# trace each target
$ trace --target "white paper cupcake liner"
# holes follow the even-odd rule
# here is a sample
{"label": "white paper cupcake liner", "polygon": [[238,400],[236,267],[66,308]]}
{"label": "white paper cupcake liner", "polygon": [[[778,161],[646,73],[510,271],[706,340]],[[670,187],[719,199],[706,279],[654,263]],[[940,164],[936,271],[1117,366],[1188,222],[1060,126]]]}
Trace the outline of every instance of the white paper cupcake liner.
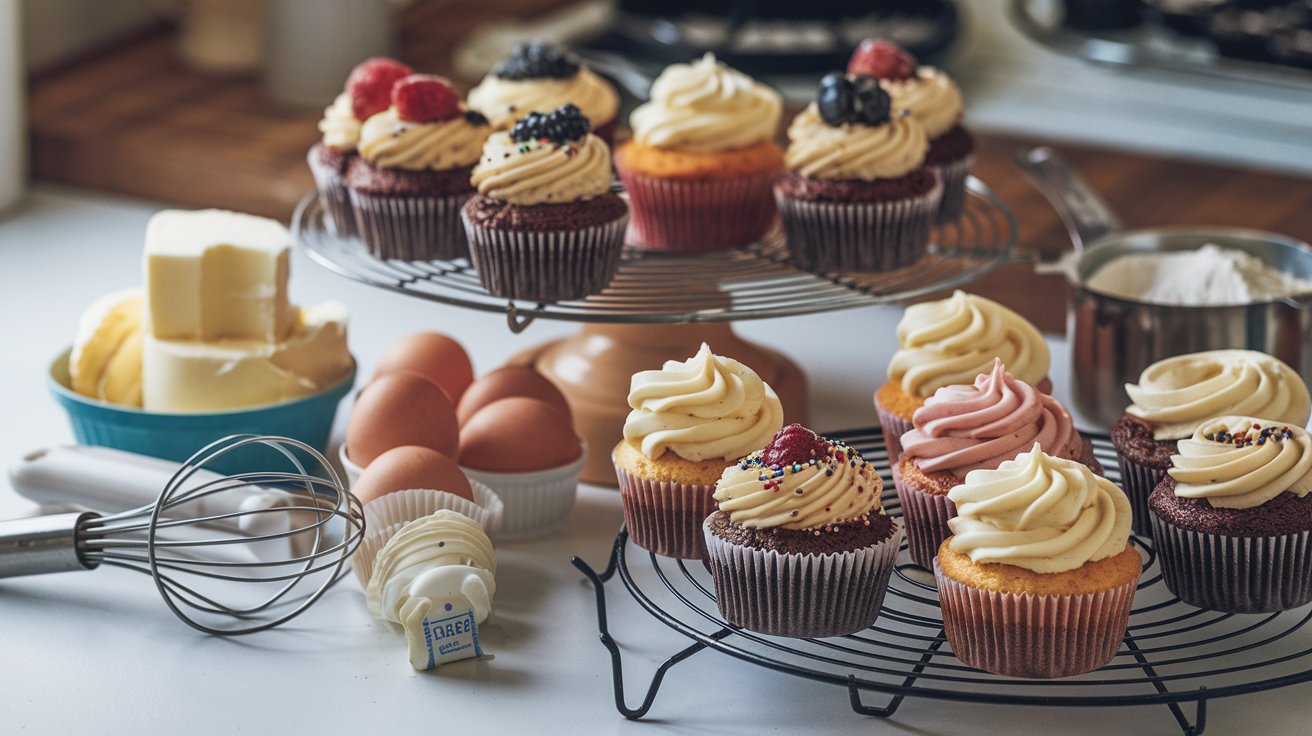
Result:
{"label": "white paper cupcake liner", "polygon": [[930,494],[908,486],[900,474],[900,462],[891,466],[893,480],[901,506],[902,515],[910,554],[913,562],[930,570],[941,543],[953,534],[947,522],[958,514],[955,504],[945,495]]}
{"label": "white paper cupcake liner", "polygon": [[547,302],[579,299],[603,291],[614,277],[619,268],[628,214],[607,223],[570,231],[542,232],[495,229],[474,225],[462,212],[461,216],[469,242],[470,255],[482,287],[495,296],[532,301]]}
{"label": "white paper cupcake liner", "polygon": [[348,489],[353,488],[363,471],[363,468],[351,461],[347,455],[346,446],[344,442],[339,446],[338,457],[347,477],[347,485]]}
{"label": "white paper cupcake liner", "polygon": [[353,558],[353,567],[362,586],[367,587],[378,551],[406,524],[444,509],[454,511],[468,517],[480,525],[495,547],[502,524],[504,512],[503,502],[490,488],[474,479],[469,479],[474,498],[473,502],[448,492],[425,489],[400,490],[380,497],[364,505],[365,535]]}
{"label": "white paper cupcake liner", "polygon": [[487,485],[500,497],[505,509],[500,531],[507,534],[522,534],[543,531],[555,525],[568,516],[573,508],[577,494],[579,474],[587,458],[587,447],[578,460],[568,465],[542,471],[518,473],[494,473],[463,467],[461,468],[470,479]]}
{"label": "white paper cupcake liner", "polygon": [[355,212],[358,231],[372,253],[379,258],[409,261],[449,260],[469,256],[465,231],[460,219],[460,209],[475,192],[443,196],[393,196],[375,195],[355,189],[348,189],[350,200]]}
{"label": "white paper cupcake liner", "polygon": [[937,182],[932,190],[922,196],[880,203],[851,203],[817,202],[791,198],[776,187],[775,195],[793,262],[801,269],[816,272],[884,272],[908,267],[919,261],[926,253],[943,194],[943,185]]}
{"label": "white paper cupcake liner", "polygon": [[888,454],[890,466],[895,466],[902,451],[900,437],[914,427],[911,420],[901,418],[887,411],[876,401],[875,408],[881,425]]}
{"label": "white paper cupcake liner", "polygon": [[706,252],[730,249],[756,242],[769,231],[774,222],[776,209],[771,187],[778,174],[771,172],[754,175],[698,180],[661,178],[622,170],[617,172],[629,193],[632,213],[627,239],[648,249],[681,252]]}
{"label": "white paper cupcake liner", "polygon": [[1265,613],[1294,609],[1312,601],[1312,545],[1308,544],[1312,532],[1306,531],[1274,537],[1234,537],[1191,530],[1174,525],[1151,512],[1152,525],[1159,565],[1167,588],[1184,602],[1202,608],[1232,613]]}
{"label": "white paper cupcake liner", "polygon": [[1049,596],[1020,595],[979,589],[963,584],[944,575],[936,557],[933,564],[946,636],[956,657],[969,666],[1002,675],[1045,679],[1070,676],[1098,669],[1112,660],[1122,643],[1139,577],[1109,591],[1079,595]]}
{"label": "white paper cupcake liner", "polygon": [[971,167],[975,161],[974,154],[968,154],[965,158],[950,163],[930,166],[938,175],[944,187],[943,198],[936,217],[937,224],[951,223],[959,219],[964,211],[967,194],[966,193],[965,181]]}
{"label": "white paper cupcake liner", "polygon": [[319,157],[321,144],[311,148],[307,156],[307,161],[317,188],[321,205],[325,213],[325,223],[332,232],[345,236],[357,235],[355,217],[348,193],[344,185],[342,172],[337,168],[323,164]]}
{"label": "white paper cupcake liner", "polygon": [[626,527],[632,540],[637,546],[662,556],[684,559],[703,559],[707,556],[701,525],[716,509],[713,485],[685,484],[652,481],[632,475],[615,466],[622,502]]}
{"label": "white paper cupcake liner", "polygon": [[1140,536],[1149,537],[1153,536],[1153,525],[1150,514],[1148,499],[1152,492],[1167,474],[1166,469],[1158,469],[1138,464],[1124,457],[1118,450],[1117,460],[1121,475],[1121,485],[1131,504],[1132,510],[1132,531]]}
{"label": "white paper cupcake liner", "polygon": [[894,532],[891,538],[879,544],[845,553],[801,555],[754,549],[730,543],[715,535],[707,523],[703,524],[708,563],[714,579],[717,602],[721,616],[730,624],[765,634],[798,638],[809,638],[848,635],[869,628],[878,617],[901,542],[902,532],[894,519]]}

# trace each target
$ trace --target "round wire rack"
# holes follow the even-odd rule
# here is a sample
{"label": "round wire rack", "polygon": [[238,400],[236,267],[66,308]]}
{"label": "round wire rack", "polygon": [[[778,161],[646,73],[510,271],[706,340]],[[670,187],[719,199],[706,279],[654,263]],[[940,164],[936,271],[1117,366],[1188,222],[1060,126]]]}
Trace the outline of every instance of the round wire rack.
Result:
{"label": "round wire rack", "polygon": [[[1053,680],[1009,678],[969,668],[954,657],[945,638],[932,573],[910,562],[905,541],[879,618],[870,629],[850,636],[821,639],[796,639],[763,635],[731,626],[719,616],[711,576],[702,564],[661,557],[629,544],[626,530],[620,529],[607,569],[599,573],[577,557],[573,563],[595,584],[601,640],[611,653],[616,705],[625,718],[639,719],[650,709],[666,671],[707,648],[768,669],[846,688],[853,710],[864,715],[891,717],[906,696],[1009,705],[1086,706],[1167,705],[1184,734],[1196,736],[1205,730],[1207,700],[1273,689],[1312,680],[1312,607],[1271,614],[1237,616],[1186,605],[1165,588],[1150,538],[1132,537],[1130,542],[1144,558],[1144,569],[1122,648],[1108,666],[1084,675]],[[633,709],[625,703],[620,652],[607,627],[604,584],[617,573],[629,593],[654,619],[693,640],[693,644],[660,664],[642,703]],[[873,429],[828,433],[859,450],[885,480],[884,506],[890,515],[900,516],[900,505],[891,483],[882,431]],[[1114,450],[1105,436],[1093,436],[1094,451],[1111,481],[1120,482]],[[862,703],[864,693],[887,695],[882,706]],[[1196,703],[1193,723],[1180,705]]]}
{"label": "round wire rack", "polygon": [[293,216],[293,235],[315,261],[337,273],[368,284],[422,298],[479,310],[506,313],[513,332],[522,331],[535,317],[594,323],[686,323],[770,318],[859,307],[901,300],[960,285],[981,277],[1009,258],[1018,234],[1017,220],[1007,205],[977,178],[969,177],[966,208],[960,221],[937,228],[928,255],[913,267],[883,274],[812,274],[791,266],[782,232],[778,227],[760,242],[744,248],[696,255],[664,253],[626,246],[618,274],[603,292],[581,300],[544,303],[510,300],[486,293],[468,259],[421,261],[383,260],[373,256],[360,238],[339,236],[325,226],[323,211],[314,192],[304,196]]}

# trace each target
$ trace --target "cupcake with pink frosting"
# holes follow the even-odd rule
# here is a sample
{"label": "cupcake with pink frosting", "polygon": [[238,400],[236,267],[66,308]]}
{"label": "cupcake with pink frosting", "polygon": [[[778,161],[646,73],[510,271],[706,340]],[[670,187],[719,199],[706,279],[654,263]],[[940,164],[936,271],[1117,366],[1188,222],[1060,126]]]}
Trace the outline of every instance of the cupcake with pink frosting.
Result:
{"label": "cupcake with pink frosting", "polygon": [[963,483],[968,472],[979,469],[993,470],[1038,445],[1051,456],[1082,462],[1099,475],[1103,470],[1093,457],[1091,444],[1078,433],[1068,411],[1052,397],[1007,373],[1001,360],[996,358],[991,372],[979,374],[973,384],[945,386],[937,390],[913,416],[913,429],[902,436],[902,455],[893,465],[893,478],[901,504],[912,560],[928,569],[941,543],[952,534],[947,522],[956,515],[956,506],[948,497],[949,490]]}

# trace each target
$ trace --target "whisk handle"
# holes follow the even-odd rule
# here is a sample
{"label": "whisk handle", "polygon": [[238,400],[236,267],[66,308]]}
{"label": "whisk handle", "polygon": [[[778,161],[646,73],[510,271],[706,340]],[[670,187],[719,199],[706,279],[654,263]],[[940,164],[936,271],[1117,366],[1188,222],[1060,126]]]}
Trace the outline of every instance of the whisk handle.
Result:
{"label": "whisk handle", "polygon": [[92,569],[96,565],[85,562],[80,553],[78,535],[83,523],[99,514],[86,512],[43,516],[0,522],[0,578],[38,574]]}

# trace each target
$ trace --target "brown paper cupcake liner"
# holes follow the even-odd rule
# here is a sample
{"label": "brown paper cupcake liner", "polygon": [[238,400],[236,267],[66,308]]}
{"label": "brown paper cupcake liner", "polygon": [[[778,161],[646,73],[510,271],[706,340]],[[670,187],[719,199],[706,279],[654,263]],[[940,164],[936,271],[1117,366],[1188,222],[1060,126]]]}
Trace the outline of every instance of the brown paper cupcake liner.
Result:
{"label": "brown paper cupcake liner", "polygon": [[449,260],[469,256],[465,231],[460,218],[460,209],[474,192],[443,196],[389,196],[375,195],[355,189],[347,189],[355,212],[357,229],[372,253],[378,258],[410,261]]}
{"label": "brown paper cupcake liner", "polygon": [[899,438],[914,427],[911,420],[902,418],[891,413],[886,410],[876,402],[875,407],[881,425],[888,454],[889,464],[894,467],[898,464],[898,458],[903,450]]}
{"label": "brown paper cupcake liner", "polygon": [[844,553],[824,554],[788,554],[736,545],[721,539],[704,522],[703,529],[708,561],[714,580],[717,603],[721,616],[732,625],[769,635],[808,638],[848,635],[869,628],[878,617],[901,542],[902,530],[896,524],[891,538],[879,544]]}
{"label": "brown paper cupcake liner", "polygon": [[975,155],[971,154],[961,159],[950,163],[930,166],[938,175],[944,187],[943,197],[936,218],[937,224],[945,224],[958,220],[964,212],[967,195],[965,183],[970,168],[975,162]]}
{"label": "brown paper cupcake liner", "polygon": [[939,548],[943,541],[953,535],[947,521],[957,515],[956,505],[945,495],[936,495],[919,490],[905,483],[899,469],[900,463],[891,464],[893,480],[901,506],[902,516],[910,554],[915,563],[927,569],[931,569]]}
{"label": "brown paper cupcake liner", "polygon": [[629,193],[632,213],[627,239],[648,249],[684,252],[706,252],[740,247],[760,240],[772,227],[777,211],[771,188],[777,173],[704,180],[668,179],[619,170],[618,174]]}
{"label": "brown paper cupcake liner", "polygon": [[942,182],[925,195],[896,201],[869,203],[813,202],[789,197],[776,188],[775,195],[793,262],[801,269],[816,272],[883,272],[908,267],[919,261],[926,254],[943,194]]}
{"label": "brown paper cupcake liner", "polygon": [[703,521],[716,510],[713,485],[656,482],[635,476],[616,466],[616,470],[626,526],[631,540],[639,547],[663,556],[682,559],[706,559],[706,549],[702,529]]}
{"label": "brown paper cupcake liner", "polygon": [[344,236],[353,236],[358,234],[354,212],[348,192],[344,185],[341,171],[335,167],[324,165],[319,159],[319,147],[312,147],[306,159],[317,187],[321,206],[325,213],[325,223],[331,232]]}
{"label": "brown paper cupcake liner", "polygon": [[1153,529],[1148,502],[1151,493],[1167,474],[1166,469],[1158,469],[1138,464],[1122,455],[1118,449],[1117,460],[1121,475],[1121,486],[1130,501],[1132,512],[1132,530],[1135,534],[1146,537],[1152,537]]}
{"label": "brown paper cupcake liner", "polygon": [[579,474],[586,460],[587,453],[586,446],[579,459],[565,466],[539,471],[516,473],[496,473],[461,467],[462,471],[473,481],[481,482],[494,491],[504,504],[504,515],[501,522],[501,531],[509,536],[538,532],[551,528],[568,516],[574,507],[579,481]]}
{"label": "brown paper cupcake liner", "polygon": [[934,568],[946,637],[956,657],[969,666],[1002,675],[1033,678],[1058,678],[1089,672],[1104,666],[1114,658],[1124,638],[1138,578],[1108,591],[1079,595],[1049,596],[1019,595],[975,588],[946,577],[935,558]]}
{"label": "brown paper cupcake liner", "polygon": [[1151,513],[1158,562],[1167,588],[1186,603],[1202,608],[1232,613],[1269,613],[1297,608],[1312,601],[1312,532],[1306,531],[1274,537],[1234,537],[1191,530],[1174,525]]}
{"label": "brown paper cupcake liner", "polygon": [[539,232],[492,229],[473,224],[462,213],[461,217],[469,240],[471,259],[484,289],[494,296],[542,302],[579,299],[603,291],[618,271],[628,219],[627,215],[607,223],[571,231]]}

